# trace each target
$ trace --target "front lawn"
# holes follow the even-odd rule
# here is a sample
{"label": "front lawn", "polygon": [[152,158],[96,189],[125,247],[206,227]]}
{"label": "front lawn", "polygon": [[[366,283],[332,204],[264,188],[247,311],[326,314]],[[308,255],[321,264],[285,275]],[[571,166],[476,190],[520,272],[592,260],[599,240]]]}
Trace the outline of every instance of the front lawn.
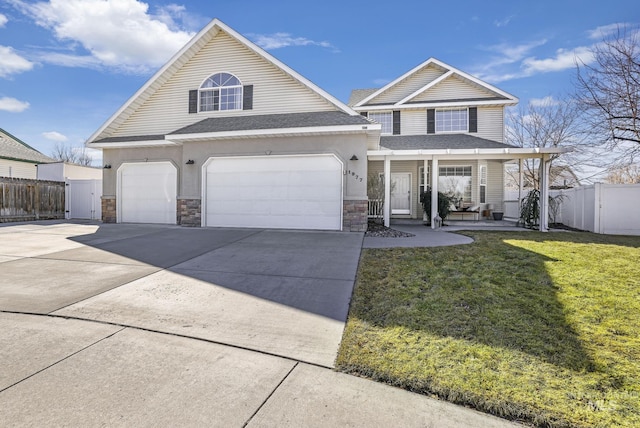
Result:
{"label": "front lawn", "polygon": [[350,313],[337,361],[338,370],[368,377],[413,391],[436,396],[506,418],[543,426],[574,426],[581,427],[640,426],[640,237],[615,237],[587,233],[489,232],[468,232],[476,241],[471,245],[436,248],[363,250]]}

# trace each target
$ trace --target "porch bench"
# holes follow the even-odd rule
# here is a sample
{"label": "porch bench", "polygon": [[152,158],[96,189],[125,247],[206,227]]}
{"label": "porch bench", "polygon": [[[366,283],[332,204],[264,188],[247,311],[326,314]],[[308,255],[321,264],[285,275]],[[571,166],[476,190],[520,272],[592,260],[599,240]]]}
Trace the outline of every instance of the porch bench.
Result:
{"label": "porch bench", "polygon": [[471,214],[473,218],[474,221],[479,221],[479,210],[469,211],[471,210],[457,210],[453,211],[450,211],[448,217],[447,215],[447,219],[452,220],[450,217],[453,215],[457,215],[459,214],[462,218],[463,221],[464,219],[464,215],[467,214]]}

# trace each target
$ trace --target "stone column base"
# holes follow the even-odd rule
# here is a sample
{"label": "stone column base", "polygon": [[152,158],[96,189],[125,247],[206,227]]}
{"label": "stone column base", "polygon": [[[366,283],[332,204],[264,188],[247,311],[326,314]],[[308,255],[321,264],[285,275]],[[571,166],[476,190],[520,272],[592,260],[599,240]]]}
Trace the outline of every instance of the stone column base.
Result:
{"label": "stone column base", "polygon": [[343,203],[343,231],[360,232],[364,232],[367,230],[368,218],[368,200],[345,200]]}
{"label": "stone column base", "polygon": [[177,211],[177,224],[189,227],[201,227],[201,199],[177,199],[178,208]]}
{"label": "stone column base", "polygon": [[101,199],[102,215],[102,219],[103,223],[117,223],[116,200],[116,196],[102,196]]}

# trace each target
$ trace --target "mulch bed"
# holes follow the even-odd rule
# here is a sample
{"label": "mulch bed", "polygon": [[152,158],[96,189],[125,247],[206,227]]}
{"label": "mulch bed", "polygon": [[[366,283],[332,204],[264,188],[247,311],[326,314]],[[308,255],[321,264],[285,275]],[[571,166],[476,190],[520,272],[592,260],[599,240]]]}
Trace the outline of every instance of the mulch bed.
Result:
{"label": "mulch bed", "polygon": [[393,229],[386,227],[382,224],[374,221],[368,221],[368,228],[364,236],[373,237],[389,237],[393,238],[404,237],[412,237],[416,235],[404,232]]}

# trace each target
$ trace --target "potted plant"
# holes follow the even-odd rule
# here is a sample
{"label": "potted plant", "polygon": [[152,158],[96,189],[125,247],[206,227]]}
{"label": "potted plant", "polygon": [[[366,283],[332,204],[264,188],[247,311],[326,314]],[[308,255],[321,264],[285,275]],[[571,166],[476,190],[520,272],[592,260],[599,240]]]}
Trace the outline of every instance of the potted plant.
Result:
{"label": "potted plant", "polygon": [[[449,215],[450,211],[450,207],[452,202],[452,198],[442,192],[438,192],[438,215],[443,221]],[[431,220],[431,198],[432,192],[430,187],[427,187],[427,190],[420,195],[420,201],[422,205],[424,213],[424,219],[426,224],[430,224]]]}

